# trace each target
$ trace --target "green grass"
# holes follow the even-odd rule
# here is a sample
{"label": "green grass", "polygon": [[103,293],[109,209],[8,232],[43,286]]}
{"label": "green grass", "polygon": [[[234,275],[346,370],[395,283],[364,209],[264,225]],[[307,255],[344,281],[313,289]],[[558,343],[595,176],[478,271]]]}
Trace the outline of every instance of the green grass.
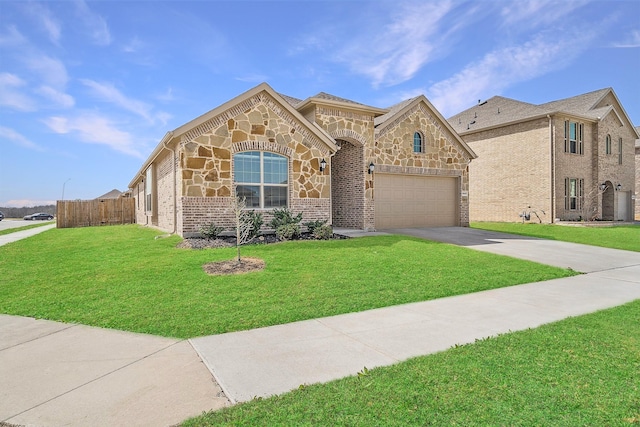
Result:
{"label": "green grass", "polygon": [[33,237],[0,247],[0,310],[5,313],[160,335],[185,338],[247,329],[442,297],[573,275],[571,271],[440,243],[402,236],[383,236],[331,241],[303,241],[243,247],[243,256],[258,257],[266,261],[265,271],[233,276],[207,276],[201,266],[208,262],[234,258],[235,248],[195,251],[175,248],[179,237],[154,239],[160,232],[134,225],[51,230]]}
{"label": "green grass", "polygon": [[229,425],[236,426],[427,426],[627,426],[640,424],[640,300],[627,305],[592,314],[565,320],[537,328],[483,340],[433,355],[417,358],[389,367],[374,369],[364,375],[351,377],[324,384],[314,385],[272,398],[252,401],[185,421],[184,427]]}
{"label": "green grass", "polygon": [[505,223],[483,222],[475,222],[470,225],[473,228],[496,231],[562,241],[640,252],[640,226],[636,225],[624,226],[600,227],[574,226],[565,226],[548,224],[526,223]]}
{"label": "green grass", "polygon": [[0,230],[0,235],[4,235],[9,234],[16,232],[30,229],[39,227],[51,224],[56,222],[54,221],[44,221],[46,222],[42,222],[25,226],[13,228],[8,229]]}

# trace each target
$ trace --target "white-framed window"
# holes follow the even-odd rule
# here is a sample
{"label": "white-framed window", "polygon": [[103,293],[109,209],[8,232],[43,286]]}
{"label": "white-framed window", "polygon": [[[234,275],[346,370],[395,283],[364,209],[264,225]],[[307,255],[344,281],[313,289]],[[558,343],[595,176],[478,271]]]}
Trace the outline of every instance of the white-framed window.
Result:
{"label": "white-framed window", "polygon": [[605,150],[607,155],[611,155],[612,153],[612,145],[611,136],[608,134],[607,133],[605,140]]}
{"label": "white-framed window", "polygon": [[582,207],[583,200],[584,183],[584,179],[576,178],[565,178],[565,210],[580,210]]}
{"label": "white-framed window", "polygon": [[257,151],[248,151],[234,154],[233,158],[234,178],[237,196],[246,198],[246,208],[262,208],[266,209],[288,207],[288,157],[269,152]]}
{"label": "white-framed window", "polygon": [[564,134],[564,148],[566,153],[580,154],[580,155],[584,154],[583,141],[584,125],[581,123],[573,122],[568,120],[565,121]]}
{"label": "white-framed window", "polygon": [[144,189],[145,199],[145,211],[150,214],[153,210],[153,206],[152,202],[153,198],[152,196],[153,184],[153,168],[151,164],[147,169],[145,175]]}
{"label": "white-framed window", "polygon": [[424,139],[421,133],[416,131],[414,134],[413,141],[413,152],[416,153],[423,153],[424,151]]}

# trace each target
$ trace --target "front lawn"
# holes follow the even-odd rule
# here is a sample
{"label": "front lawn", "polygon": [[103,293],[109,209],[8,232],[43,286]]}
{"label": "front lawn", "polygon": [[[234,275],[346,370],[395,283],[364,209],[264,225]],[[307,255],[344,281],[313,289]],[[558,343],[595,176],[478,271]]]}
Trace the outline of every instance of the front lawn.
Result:
{"label": "front lawn", "polygon": [[450,349],[441,353],[417,358],[393,366],[379,368],[354,376],[324,384],[314,385],[268,399],[256,400],[191,419],[184,423],[184,427],[210,426],[427,426],[628,426],[640,424],[640,327],[640,300],[627,305],[575,318]]}
{"label": "front lawn", "polygon": [[473,222],[470,227],[474,228],[495,231],[562,241],[619,249],[640,252],[640,226],[636,225],[622,226],[601,227],[555,225],[551,224],[524,223]]}
{"label": "front lawn", "polygon": [[266,263],[265,271],[233,276],[207,276],[201,266],[208,262],[234,258],[235,249],[191,250],[174,248],[180,240],[177,236],[155,239],[161,232],[133,225],[51,230],[29,238],[0,247],[0,311],[4,313],[167,336],[185,338],[254,328],[460,294],[573,275],[571,271],[454,246],[397,235],[326,241],[303,241],[243,247],[243,256],[262,258]]}

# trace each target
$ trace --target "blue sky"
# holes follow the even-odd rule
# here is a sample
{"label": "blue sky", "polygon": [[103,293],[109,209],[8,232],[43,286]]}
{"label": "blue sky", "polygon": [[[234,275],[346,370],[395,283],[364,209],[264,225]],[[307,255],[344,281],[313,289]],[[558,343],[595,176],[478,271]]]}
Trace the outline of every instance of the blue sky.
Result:
{"label": "blue sky", "polygon": [[554,0],[516,1],[178,1],[0,1],[0,206],[28,206],[60,200],[64,186],[65,199],[92,199],[116,188],[123,191],[163,135],[265,80],[278,92],[303,99],[322,91],[377,107],[386,107],[412,96],[424,93],[446,118],[496,94],[532,103],[541,103],[612,86],[634,124],[640,126],[640,1],[576,1]]}

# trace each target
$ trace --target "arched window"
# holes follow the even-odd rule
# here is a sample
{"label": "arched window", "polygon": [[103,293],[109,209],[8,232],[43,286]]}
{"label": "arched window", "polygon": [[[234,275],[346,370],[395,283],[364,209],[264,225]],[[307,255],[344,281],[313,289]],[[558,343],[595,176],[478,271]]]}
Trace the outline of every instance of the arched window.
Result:
{"label": "arched window", "polygon": [[286,157],[275,153],[258,151],[250,151],[233,154],[234,179],[236,184],[236,192],[237,196],[246,198],[246,208],[276,208],[287,207],[288,197],[288,161]]}
{"label": "arched window", "polygon": [[608,155],[612,154],[612,145],[611,138],[609,134],[607,134],[606,137],[605,142],[605,146],[606,154]]}
{"label": "arched window", "polygon": [[413,147],[413,151],[416,153],[422,153],[423,151],[423,138],[420,132],[415,132],[414,135]]}

